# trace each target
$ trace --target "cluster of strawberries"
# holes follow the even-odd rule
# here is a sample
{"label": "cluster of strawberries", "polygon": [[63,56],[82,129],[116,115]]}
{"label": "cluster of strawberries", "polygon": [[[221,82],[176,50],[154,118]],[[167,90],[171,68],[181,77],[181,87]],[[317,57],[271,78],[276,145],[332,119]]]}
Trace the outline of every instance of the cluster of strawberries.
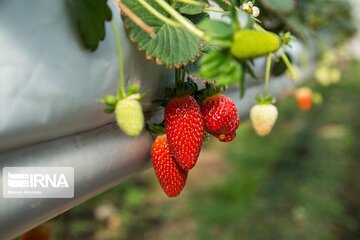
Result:
{"label": "cluster of strawberries", "polygon": [[193,96],[189,94],[173,98],[165,107],[165,134],[157,136],[152,146],[152,163],[155,173],[162,188],[169,197],[174,197],[180,194],[185,185],[189,170],[195,166],[201,149],[205,131],[214,136],[223,142],[228,142],[234,139],[239,123],[238,113],[234,102],[226,96],[218,93],[198,103]]}
{"label": "cluster of strawberries", "polygon": [[[152,163],[155,173],[162,188],[169,197],[174,197],[180,194],[185,185],[189,171],[195,166],[200,153],[204,137],[206,132],[212,135],[223,142],[231,142],[235,137],[239,122],[238,112],[234,102],[228,97],[224,95],[216,89],[209,83],[204,92],[202,97],[188,93],[173,97],[165,106],[164,113],[165,134],[157,136],[152,146],[151,154],[152,156]],[[270,133],[275,123],[278,116],[278,112],[276,106],[272,104],[275,101],[273,97],[269,96],[259,96],[256,100],[257,104],[253,106],[250,112],[250,120],[256,133],[261,136],[265,136]],[[296,91],[295,96],[300,109],[306,111],[311,108],[313,95],[311,89],[304,87]]]}

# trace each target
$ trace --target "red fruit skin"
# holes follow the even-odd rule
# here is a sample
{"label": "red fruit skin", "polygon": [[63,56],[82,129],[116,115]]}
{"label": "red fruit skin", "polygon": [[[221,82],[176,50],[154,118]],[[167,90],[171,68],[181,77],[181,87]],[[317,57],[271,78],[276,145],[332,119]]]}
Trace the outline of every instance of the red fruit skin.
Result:
{"label": "red fruit skin", "polygon": [[235,103],[228,97],[224,95],[218,94],[205,99],[201,104],[201,112],[203,116],[204,126],[206,131],[212,135],[216,137],[223,142],[229,142],[233,140],[236,135],[236,131],[239,126],[240,122],[237,109]]}
{"label": "red fruit skin", "polygon": [[311,109],[313,102],[313,94],[311,90],[309,89],[300,89],[296,94],[296,101],[299,107],[302,111],[308,111]]}
{"label": "red fruit skin", "polygon": [[180,166],[176,163],[174,159],[171,155],[169,149],[168,141],[166,135],[159,135],[153,143],[151,153],[152,159],[152,163],[155,173],[160,184],[163,190],[167,195],[169,197],[174,197],[178,196],[184,187],[186,182],[188,173],[180,168]]}
{"label": "red fruit skin", "polygon": [[168,139],[170,152],[180,166],[184,170],[189,170],[194,167],[197,161],[201,148],[204,135],[204,129],[202,117],[199,105],[193,97],[189,95],[184,95],[184,96],[173,98],[168,104],[165,109],[165,129]]}

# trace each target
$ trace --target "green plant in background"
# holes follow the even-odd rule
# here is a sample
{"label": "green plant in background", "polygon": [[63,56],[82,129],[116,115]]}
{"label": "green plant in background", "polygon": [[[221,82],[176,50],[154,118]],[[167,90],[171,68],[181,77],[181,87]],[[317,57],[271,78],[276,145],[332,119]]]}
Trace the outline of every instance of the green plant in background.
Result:
{"label": "green plant in background", "polygon": [[[351,4],[346,0],[332,0],[324,2],[325,1],[309,0],[288,0],[284,1],[274,0],[260,0],[256,2],[260,5],[261,9],[265,9],[258,19],[264,23],[265,27],[275,32],[282,31],[290,31],[299,38],[304,39],[307,44],[316,44],[320,47],[319,51],[325,51],[330,46],[337,46],[345,41],[356,32],[356,24],[354,20]],[[312,40],[316,40],[315,43],[311,43]]]}

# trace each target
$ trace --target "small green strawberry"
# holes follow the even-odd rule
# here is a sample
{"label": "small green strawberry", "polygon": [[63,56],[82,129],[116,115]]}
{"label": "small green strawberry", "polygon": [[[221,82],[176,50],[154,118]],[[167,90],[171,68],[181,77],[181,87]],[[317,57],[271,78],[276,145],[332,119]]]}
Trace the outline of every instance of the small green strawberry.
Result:
{"label": "small green strawberry", "polygon": [[258,98],[257,104],[252,107],[250,111],[250,119],[253,127],[256,133],[261,136],[265,136],[269,134],[271,131],[277,119],[278,115],[278,111],[276,107],[271,103],[273,102],[271,97],[265,98],[260,98],[262,97]]}
{"label": "small green strawberry", "polygon": [[281,45],[281,41],[279,37],[275,34],[270,32],[262,31],[258,31],[247,29],[243,30],[240,30],[235,33],[233,39],[233,43],[230,50],[232,55],[239,60],[243,60],[250,59],[269,54],[278,50]]}
{"label": "small green strawberry", "polygon": [[140,86],[138,83],[134,83],[128,87],[127,92],[125,86],[125,79],[120,38],[115,24],[116,23],[112,22],[112,26],[114,31],[119,65],[119,84],[116,96],[108,95],[103,98],[100,102],[108,107],[103,111],[109,114],[115,112],[116,121],[119,127],[125,134],[129,136],[134,137],[138,136],[142,131],[144,127],[144,117],[140,101],[144,95],[139,93]]}
{"label": "small green strawberry", "polygon": [[115,108],[115,114],[117,123],[121,130],[126,134],[133,137],[137,136],[142,132],[144,125],[144,117],[141,104],[140,103],[138,99],[131,98],[131,96],[129,97],[118,101]]}

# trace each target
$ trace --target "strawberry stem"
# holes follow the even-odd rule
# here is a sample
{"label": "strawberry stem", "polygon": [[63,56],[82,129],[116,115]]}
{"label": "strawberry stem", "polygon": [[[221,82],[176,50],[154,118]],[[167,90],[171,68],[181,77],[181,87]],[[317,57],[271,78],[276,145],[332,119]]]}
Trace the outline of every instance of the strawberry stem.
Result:
{"label": "strawberry stem", "polygon": [[284,62],[288,70],[290,78],[294,81],[295,79],[295,74],[291,63],[290,62],[283,49],[280,49],[279,51],[280,55]]}
{"label": "strawberry stem", "polygon": [[270,77],[271,63],[272,58],[272,54],[270,54],[267,56],[266,65],[265,81],[264,86],[264,93],[266,97],[268,94],[268,90]]}
{"label": "strawberry stem", "polygon": [[175,0],[173,1],[178,2],[194,6],[197,6],[202,7],[205,12],[213,12],[225,14],[226,12],[226,11],[215,9],[209,8],[209,4],[202,2],[200,2],[192,0]]}
{"label": "strawberry stem", "polygon": [[184,27],[190,32],[201,39],[204,39],[205,35],[203,31],[199,30],[196,26],[189,21],[178,12],[170,5],[164,0],[153,0],[157,3],[170,15],[175,19]]}
{"label": "strawberry stem", "polygon": [[181,72],[180,78],[181,76],[181,82],[184,82],[185,80],[185,75],[186,73],[185,68],[181,68],[180,74]]}
{"label": "strawberry stem", "polygon": [[177,86],[181,85],[184,81],[185,77],[185,70],[181,68],[175,68],[175,80],[176,86]]}
{"label": "strawberry stem", "polygon": [[253,28],[258,31],[267,32],[262,26],[257,23],[254,23]]}
{"label": "strawberry stem", "polygon": [[151,38],[155,37],[155,33],[153,29],[153,28],[148,25],[141,19],[135,14],[124,4],[120,0],[116,2],[118,3],[118,5],[121,10],[121,12],[131,19],[136,25],[149,34]]}
{"label": "strawberry stem", "polygon": [[121,48],[121,44],[119,34],[116,26],[114,21],[111,21],[111,24],[114,32],[116,43],[118,59],[119,75],[119,80],[118,95],[119,99],[122,99],[126,97],[125,86],[125,79],[123,65],[122,53]]}
{"label": "strawberry stem", "polygon": [[208,5],[208,4],[192,0],[174,0],[175,2],[179,2],[194,6],[198,6],[203,7]]}
{"label": "strawberry stem", "polygon": [[180,24],[176,22],[171,20],[167,17],[166,17],[159,12],[144,0],[137,0],[143,7],[160,20],[169,25],[175,27],[175,28],[180,27]]}
{"label": "strawberry stem", "polygon": [[221,13],[224,14],[228,12],[226,11],[215,9],[205,7],[204,10],[206,12],[210,12]]}
{"label": "strawberry stem", "polygon": [[176,68],[175,69],[175,80],[176,86],[178,86],[180,82],[180,69]]}

